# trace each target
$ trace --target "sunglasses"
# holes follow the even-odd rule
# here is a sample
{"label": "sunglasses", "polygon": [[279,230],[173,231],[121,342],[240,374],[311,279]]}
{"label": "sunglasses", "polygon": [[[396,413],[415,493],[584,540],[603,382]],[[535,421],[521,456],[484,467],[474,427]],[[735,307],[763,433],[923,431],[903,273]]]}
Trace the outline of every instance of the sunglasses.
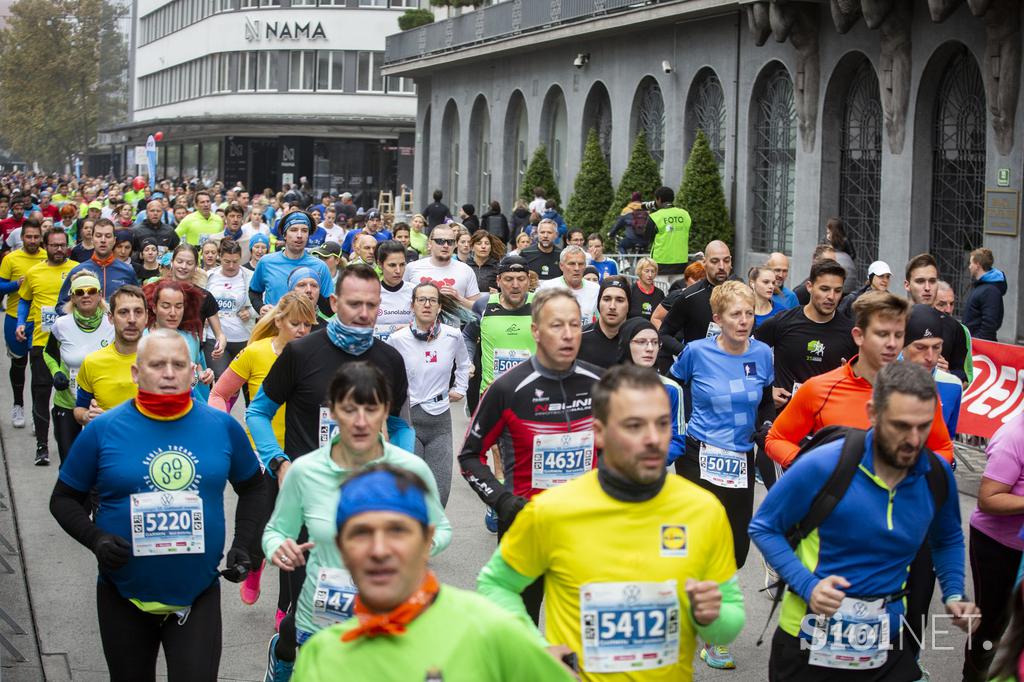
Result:
{"label": "sunglasses", "polygon": [[81,288],[72,290],[72,294],[76,296],[90,295],[94,295],[98,293],[99,289],[91,287],[87,288]]}
{"label": "sunglasses", "polygon": [[452,239],[435,238],[431,240],[436,244],[440,246],[451,246],[455,244],[457,240]]}

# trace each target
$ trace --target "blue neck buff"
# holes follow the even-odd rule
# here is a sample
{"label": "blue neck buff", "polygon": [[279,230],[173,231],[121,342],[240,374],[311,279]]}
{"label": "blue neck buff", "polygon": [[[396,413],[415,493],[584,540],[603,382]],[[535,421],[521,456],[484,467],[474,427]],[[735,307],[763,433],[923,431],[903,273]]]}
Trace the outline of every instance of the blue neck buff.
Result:
{"label": "blue neck buff", "polygon": [[354,327],[343,324],[336,316],[327,323],[326,332],[331,342],[340,349],[352,355],[359,356],[366,352],[373,345],[373,328]]}

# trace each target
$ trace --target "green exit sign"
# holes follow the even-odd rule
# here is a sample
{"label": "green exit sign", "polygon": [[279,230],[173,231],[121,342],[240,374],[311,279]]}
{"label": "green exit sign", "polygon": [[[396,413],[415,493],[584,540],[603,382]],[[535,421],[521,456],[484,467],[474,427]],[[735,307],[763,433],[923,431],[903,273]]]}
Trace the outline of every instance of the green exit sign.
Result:
{"label": "green exit sign", "polygon": [[1010,168],[999,168],[997,172],[997,186],[1002,187],[1008,187],[1010,184]]}

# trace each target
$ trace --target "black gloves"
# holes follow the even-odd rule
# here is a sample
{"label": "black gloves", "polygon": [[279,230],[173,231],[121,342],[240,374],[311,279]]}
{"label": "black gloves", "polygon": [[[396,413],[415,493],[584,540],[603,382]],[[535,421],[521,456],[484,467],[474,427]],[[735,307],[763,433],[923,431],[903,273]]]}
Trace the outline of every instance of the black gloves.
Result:
{"label": "black gloves", "polygon": [[754,442],[763,452],[766,448],[765,443],[766,437],[772,426],[773,422],[767,420],[762,423],[761,427],[756,430],[753,435]]}
{"label": "black gloves", "polygon": [[527,501],[525,498],[510,493],[502,495],[495,508],[499,519],[498,528],[499,534],[504,534],[512,524],[521,509],[526,505]]}
{"label": "black gloves", "polygon": [[105,533],[97,539],[92,549],[98,560],[100,567],[107,570],[115,570],[125,566],[132,555],[131,544],[125,539],[117,535]]}
{"label": "black gloves", "polygon": [[55,390],[60,391],[68,389],[70,385],[69,377],[63,372],[58,371],[58,372],[52,375],[52,383]]}
{"label": "black gloves", "polygon": [[248,552],[244,548],[234,546],[229,549],[226,559],[226,568],[220,572],[223,577],[230,582],[237,583],[245,579],[251,567],[251,559]]}

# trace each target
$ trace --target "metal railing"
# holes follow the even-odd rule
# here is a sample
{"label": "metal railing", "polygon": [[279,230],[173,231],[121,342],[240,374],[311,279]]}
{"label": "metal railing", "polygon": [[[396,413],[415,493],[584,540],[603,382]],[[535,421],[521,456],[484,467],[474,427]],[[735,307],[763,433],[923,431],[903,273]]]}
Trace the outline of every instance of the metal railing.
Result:
{"label": "metal railing", "polygon": [[508,0],[471,12],[387,36],[385,52],[385,65],[391,65],[426,56],[443,53],[509,36],[537,31],[554,26],[582,21],[610,14],[646,8],[656,4],[682,3],[688,0]]}

